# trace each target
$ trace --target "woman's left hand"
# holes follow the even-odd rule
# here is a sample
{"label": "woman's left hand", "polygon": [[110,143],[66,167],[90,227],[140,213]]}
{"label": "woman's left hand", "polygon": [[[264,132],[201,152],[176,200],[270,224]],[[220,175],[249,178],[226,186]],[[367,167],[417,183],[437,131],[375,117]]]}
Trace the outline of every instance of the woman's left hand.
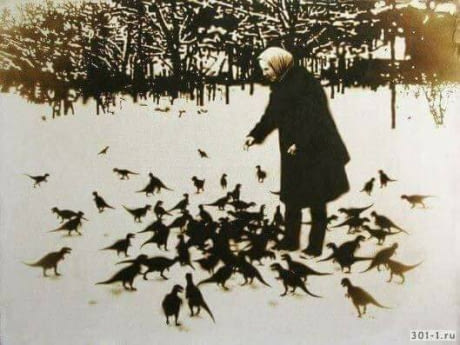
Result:
{"label": "woman's left hand", "polygon": [[293,144],[288,148],[287,153],[290,155],[295,155],[297,153],[297,149],[296,144]]}

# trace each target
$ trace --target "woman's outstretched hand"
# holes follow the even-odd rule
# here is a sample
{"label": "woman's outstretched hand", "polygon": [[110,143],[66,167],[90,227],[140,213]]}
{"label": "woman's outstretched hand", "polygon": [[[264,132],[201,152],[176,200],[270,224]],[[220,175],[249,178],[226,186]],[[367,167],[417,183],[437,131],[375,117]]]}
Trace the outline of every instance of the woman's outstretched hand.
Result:
{"label": "woman's outstretched hand", "polygon": [[296,144],[293,144],[288,148],[287,153],[290,155],[295,155],[297,151],[297,149]]}
{"label": "woman's outstretched hand", "polygon": [[249,147],[253,145],[254,145],[255,141],[254,137],[248,136],[246,139],[245,144],[244,142],[243,150],[248,151]]}

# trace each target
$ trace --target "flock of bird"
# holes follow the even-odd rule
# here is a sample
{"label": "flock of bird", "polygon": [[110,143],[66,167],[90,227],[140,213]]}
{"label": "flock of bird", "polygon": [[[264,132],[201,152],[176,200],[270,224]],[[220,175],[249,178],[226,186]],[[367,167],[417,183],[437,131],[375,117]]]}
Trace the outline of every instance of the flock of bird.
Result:
{"label": "flock of bird", "polygon": [[[207,284],[215,284],[224,290],[228,289],[227,283],[231,277],[240,275],[243,285],[259,283],[267,287],[272,287],[256,266],[269,262],[269,267],[281,284],[284,296],[299,289],[309,296],[317,298],[322,296],[309,290],[306,285],[309,276],[324,276],[333,274],[316,270],[307,265],[308,261],[319,258],[300,256],[296,261],[291,253],[274,249],[284,234],[284,218],[279,205],[272,216],[265,215],[265,206],[241,199],[242,184],[236,184],[232,190],[228,188],[227,175],[223,174],[219,180],[223,197],[198,205],[199,213],[194,217],[190,212],[191,195],[184,193],[172,207],[165,207],[162,200],[157,200],[154,205],[148,204],[138,207],[121,206],[133,219],[136,224],[141,223],[152,214],[153,220],[137,233],[131,232],[101,250],[111,251],[126,258],[117,264],[126,265],[104,281],[94,283],[101,285],[120,283],[125,290],[136,291],[134,284],[136,277],[141,276],[148,281],[148,275],[158,274],[162,279],[167,280],[166,272],[183,267],[194,271],[198,268],[208,273],[209,277],[194,284],[192,272],[185,273],[185,296],[192,316],[198,315],[202,307],[215,323],[215,318],[200,289]],[[332,215],[328,218],[328,231],[346,228],[350,240],[340,244],[329,242],[324,250],[327,255],[316,262],[332,262],[339,266],[342,273],[350,273],[354,264],[361,262],[369,263],[364,271],[388,269],[390,283],[395,275],[400,277],[400,284],[404,283],[405,273],[420,264],[410,265],[396,261],[393,257],[398,247],[397,241],[386,247],[382,247],[388,237],[406,236],[408,232],[384,215],[377,212],[372,204],[361,207],[338,208],[340,216]],[[50,232],[65,232],[70,236],[74,234],[81,236],[86,219],[84,212],[54,207],[50,209],[62,223]],[[367,305],[372,304],[378,307],[385,307],[361,287],[353,285],[349,278],[343,278],[342,284],[347,290],[346,296],[350,298],[360,317],[365,314]],[[175,325],[179,325],[179,316],[183,301],[181,294],[184,289],[178,281],[161,302],[167,325],[173,317]],[[50,253],[28,266],[41,268],[46,278],[48,270],[53,270],[55,275],[60,275],[57,264],[72,252],[70,247],[64,247],[58,251]],[[150,171],[145,188],[132,192],[143,193],[147,197],[176,192]],[[143,253],[131,259],[129,252],[134,237],[149,235],[139,249],[156,245],[155,251],[164,254],[151,256]],[[93,196],[94,204],[99,213],[120,207],[106,200],[95,190]],[[375,254],[371,256],[359,256],[355,254],[365,240],[376,240]],[[401,198],[409,202],[412,208],[419,206],[425,208],[424,200],[430,195],[402,195]],[[119,180],[127,180],[139,174],[128,169],[112,168]],[[192,176],[191,182],[197,194],[205,192],[205,179]],[[27,175],[34,181],[33,188],[48,182],[49,174],[35,176]],[[263,183],[268,174],[258,165],[255,172],[256,182]],[[381,188],[387,187],[388,182],[395,182],[380,169],[379,174]],[[361,191],[371,195],[375,177],[366,183]],[[205,151],[198,149],[199,158],[210,159]],[[106,155],[109,149],[108,145],[97,154]],[[371,227],[369,217],[363,216],[368,211],[375,225]],[[175,249],[170,248],[171,237],[175,237]]]}

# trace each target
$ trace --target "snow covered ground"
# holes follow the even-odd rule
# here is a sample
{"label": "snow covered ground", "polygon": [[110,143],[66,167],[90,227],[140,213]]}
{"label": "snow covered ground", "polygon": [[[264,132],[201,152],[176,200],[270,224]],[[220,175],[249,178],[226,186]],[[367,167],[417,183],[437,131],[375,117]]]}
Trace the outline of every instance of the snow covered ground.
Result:
{"label": "snow covered ground", "polygon": [[[104,345],[182,344],[407,344],[412,329],[457,329],[459,323],[458,264],[458,177],[460,92],[452,96],[444,126],[436,128],[423,97],[398,96],[397,130],[390,130],[390,92],[384,89],[378,91],[348,90],[331,101],[332,112],[352,157],[347,169],[352,191],[328,206],[331,214],[342,206],[363,206],[373,203],[375,211],[385,214],[410,233],[388,237],[385,247],[397,241],[400,246],[394,258],[407,264],[424,263],[407,274],[405,284],[387,283],[388,271],[360,273],[367,264],[356,264],[351,274],[344,274],[332,263],[306,262],[309,266],[334,275],[309,278],[309,289],[325,298],[317,299],[300,293],[281,298],[282,287],[266,264],[260,270],[272,288],[257,283],[240,288],[241,276],[237,274],[229,283],[230,291],[224,291],[214,285],[204,285],[201,289],[216,318],[216,325],[204,314],[192,319],[186,306],[181,313],[182,327],[166,326],[160,302],[176,283],[186,286],[184,276],[190,269],[174,266],[166,282],[151,275],[150,281],[135,280],[136,292],[124,292],[119,285],[103,286],[94,284],[109,277],[120,268],[115,253],[99,250],[128,233],[142,230],[154,217],[152,212],[140,225],[120,206],[137,207],[163,199],[166,207],[173,206],[185,192],[191,193],[191,213],[196,216],[198,203],[213,201],[223,195],[218,182],[222,173],[227,173],[230,187],[242,183],[242,199],[267,204],[267,214],[271,217],[279,200],[268,191],[279,189],[279,157],[276,133],[269,137],[263,146],[252,147],[248,153],[242,149],[245,136],[261,115],[268,97],[268,89],[258,87],[253,98],[237,88],[232,93],[231,104],[210,103],[207,114],[197,115],[195,106],[187,104],[189,112],[179,119],[175,107],[169,114],[155,113],[153,103],[148,107],[125,103],[114,115],[95,115],[95,104],[76,105],[76,115],[42,121],[40,117],[49,113],[49,107],[28,103],[16,95],[1,94],[0,234],[1,238],[0,343],[7,345],[99,344]],[[360,320],[339,281],[345,276],[368,291],[380,302],[392,308],[388,310],[369,307],[367,315]],[[47,232],[60,224],[50,210],[53,206],[84,211],[89,221],[83,224],[81,237]],[[74,249],[60,265],[61,277],[42,278],[42,270],[26,266],[21,262],[32,262],[64,245]],[[385,189],[376,188],[371,197],[359,192],[365,182],[376,174],[379,168],[398,180]],[[149,171],[161,178],[175,190],[148,198],[135,192],[147,184]],[[427,201],[429,209],[412,209],[398,196],[415,193],[437,195]],[[117,209],[97,213],[91,193],[96,190]],[[36,175],[50,173],[49,182],[35,189],[24,173]],[[142,174],[121,182],[112,171],[114,167],[129,169]],[[160,252],[154,245],[143,247],[144,254],[173,256],[175,237],[172,233],[169,253]],[[343,228],[327,233],[327,241],[339,243],[349,239]],[[205,192],[196,196],[190,177],[206,178]],[[371,255],[378,248],[372,239],[359,248],[358,255]],[[264,185],[257,183],[255,173],[257,163],[270,174]],[[132,258],[140,253],[139,246],[149,235],[139,234],[130,251]],[[193,272],[195,283],[209,275],[198,268]],[[211,159],[200,159],[197,148],[205,150]],[[96,155],[106,145],[110,146],[106,156]],[[306,240],[308,229],[305,225],[302,242]],[[306,210],[303,219],[310,219]],[[193,258],[200,257],[194,249]]]}

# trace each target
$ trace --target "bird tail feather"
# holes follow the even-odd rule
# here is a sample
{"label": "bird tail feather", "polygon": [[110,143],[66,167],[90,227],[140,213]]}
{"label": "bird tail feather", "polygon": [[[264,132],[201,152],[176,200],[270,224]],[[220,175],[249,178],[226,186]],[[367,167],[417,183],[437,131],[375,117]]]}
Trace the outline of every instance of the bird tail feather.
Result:
{"label": "bird tail feather", "polygon": [[269,287],[271,287],[263,278],[259,272],[257,272],[256,277],[261,283]]}
{"label": "bird tail feather", "polygon": [[202,303],[202,307],[205,309],[212,319],[215,324],[215,319],[213,315],[213,314],[208,306],[204,300]]}
{"label": "bird tail feather", "polygon": [[32,263],[21,262],[24,264],[31,267],[36,267],[40,266],[38,262]]}
{"label": "bird tail feather", "polygon": [[309,295],[313,297],[320,298],[322,298],[322,296],[316,295],[310,292],[305,285],[301,285],[301,289]]}
{"label": "bird tail feather", "polygon": [[108,280],[96,283],[95,285],[105,285],[110,284],[116,281],[114,278],[112,278],[108,279]]}
{"label": "bird tail feather", "polygon": [[203,284],[206,284],[215,282],[214,278],[212,277],[209,278],[201,281],[196,285],[199,286]]}

